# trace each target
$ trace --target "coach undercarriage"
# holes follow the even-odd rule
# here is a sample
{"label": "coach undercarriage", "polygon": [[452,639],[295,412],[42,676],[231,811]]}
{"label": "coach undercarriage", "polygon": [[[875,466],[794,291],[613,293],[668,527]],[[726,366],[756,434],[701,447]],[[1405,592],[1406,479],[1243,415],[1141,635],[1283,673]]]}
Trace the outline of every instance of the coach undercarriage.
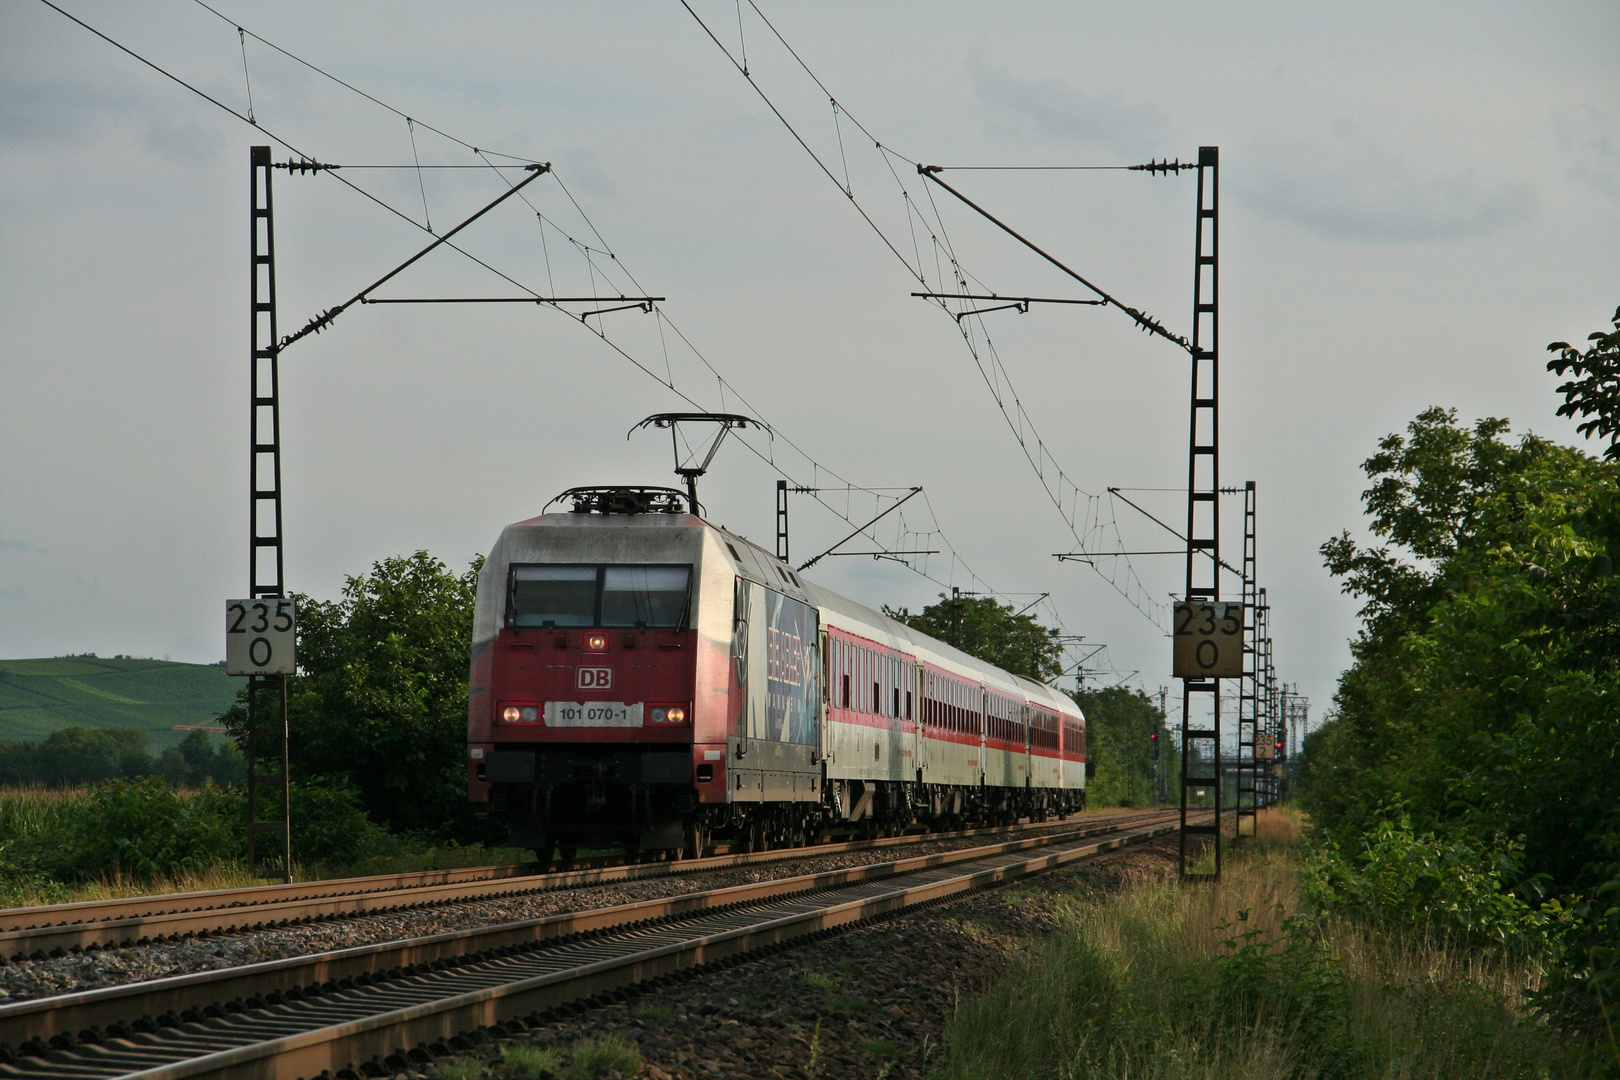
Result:
{"label": "coach undercarriage", "polygon": [[505,751],[492,755],[491,812],[511,828],[510,844],[534,850],[539,861],[572,861],[582,848],[617,848],[655,858],[693,858],[712,852],[715,842],[726,842],[737,852],[810,846],[834,832],[862,840],[898,835],[919,825],[937,832],[1060,818],[1085,808],[1085,790],[995,788],[988,786],[864,780],[831,780],[817,786],[823,791],[819,801],[699,804],[692,784],[676,775],[689,766],[686,754],[603,747],[552,747],[538,750]]}

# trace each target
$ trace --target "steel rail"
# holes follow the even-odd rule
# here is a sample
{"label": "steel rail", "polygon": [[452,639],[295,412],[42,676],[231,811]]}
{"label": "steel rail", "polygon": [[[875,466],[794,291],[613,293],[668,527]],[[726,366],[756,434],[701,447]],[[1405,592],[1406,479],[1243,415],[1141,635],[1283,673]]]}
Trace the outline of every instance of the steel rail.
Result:
{"label": "steel rail", "polygon": [[928,866],[943,866],[992,854],[1044,847],[1117,831],[1119,825],[1096,825],[1048,836],[1023,838],[985,846],[699,892],[442,933],[23,1001],[0,1006],[0,1042],[14,1047],[106,1026],[148,1014],[180,1016],[192,1008],[200,1019],[209,1005],[224,1001],[238,1003],[269,990],[315,994],[323,986],[400,968],[467,960],[501,948],[588,933],[813,889],[831,887]]}
{"label": "steel rail", "polygon": [[[669,862],[629,864],[536,874],[533,863],[433,871],[48,906],[0,911],[0,944],[0,955],[14,961],[187,938],[258,931],[320,919],[363,916],[400,909],[576,888],[611,882],[637,880],[782,861],[809,856],[835,855],[920,843],[1002,835],[1034,829],[1061,827],[1061,823],[1047,822],[986,829],[863,840]],[[1112,815],[1098,820],[1115,820],[1132,815]]]}
{"label": "steel rail", "polygon": [[[997,845],[731,888],[389,945],[396,949],[430,949],[449,939],[504,942],[451,966],[418,963],[300,992],[269,992],[231,1008],[214,1006],[126,1031],[84,1032],[96,1042],[74,1047],[70,1036],[55,1049],[0,1065],[0,1077],[135,1076],[148,1080],[312,1076],[326,1070],[339,1076],[380,1075],[452,1050],[462,1033],[480,1029],[508,1034],[548,1021],[580,999],[616,995],[631,985],[681,977],[702,966],[732,962],[745,954],[949,898],[1176,831],[1175,823],[1164,822],[1090,831],[1091,836],[1033,837]],[[257,966],[260,985],[291,970],[287,961]],[[397,955],[371,946],[373,966]],[[0,1008],[7,1015],[34,1002]],[[346,950],[305,963],[361,952]]]}

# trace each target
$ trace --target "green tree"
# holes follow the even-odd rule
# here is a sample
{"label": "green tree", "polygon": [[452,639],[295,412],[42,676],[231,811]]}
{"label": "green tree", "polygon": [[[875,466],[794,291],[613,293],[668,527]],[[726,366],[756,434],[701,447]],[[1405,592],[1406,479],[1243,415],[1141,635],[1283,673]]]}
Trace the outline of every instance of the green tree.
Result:
{"label": "green tree", "polygon": [[180,745],[166,748],[159,756],[154,767],[154,772],[177,786],[200,786],[209,780],[224,786],[245,779],[245,761],[235,744],[227,740],[217,740],[208,732],[192,731]]}
{"label": "green tree", "polygon": [[[1179,778],[1179,766],[1162,711],[1153,699],[1139,690],[1122,687],[1078,691],[1071,694],[1086,716],[1087,761],[1096,763],[1096,774],[1087,784],[1088,805],[1152,805],[1155,795],[1150,778],[1155,764],[1165,793],[1173,793]],[[1156,763],[1150,760],[1153,732],[1159,734],[1160,758]]]}
{"label": "green tree", "polygon": [[70,726],[53,732],[33,749],[34,779],[51,786],[88,783],[100,780],[143,775],[151,771],[152,760],[147,747],[147,735],[144,730],[129,728],[97,728]]}
{"label": "green tree", "polygon": [[1535,879],[1565,895],[1599,884],[1612,870],[1598,854],[1620,837],[1620,810],[1611,797],[1620,776],[1620,716],[1611,703],[1620,698],[1620,581],[1613,572],[1620,549],[1620,480],[1615,466],[1530,436],[1509,443],[1505,421],[1487,420],[1465,430],[1448,411],[1430,410],[1413,421],[1407,437],[1389,436],[1365,467],[1374,484],[1365,495],[1373,533],[1388,543],[1366,548],[1341,535],[1323,546],[1328,567],[1365,601],[1363,629],[1352,643],[1353,664],[1341,677],[1335,700],[1336,718],[1307,739],[1298,790],[1314,821],[1348,844],[1400,807],[1408,811],[1418,832],[1462,830],[1484,838],[1496,833],[1525,838],[1524,889]]}
{"label": "green tree", "polygon": [[1585,353],[1565,342],[1555,342],[1546,347],[1559,355],[1548,363],[1548,369],[1558,375],[1570,374],[1574,377],[1558,387],[1557,391],[1565,396],[1565,402],[1557,411],[1558,416],[1588,418],[1576,428],[1588,438],[1595,434],[1610,439],[1603,456],[1610,461],[1620,457],[1620,307],[1613,317],[1613,331],[1595,331],[1587,337],[1592,343]]}
{"label": "green tree", "polygon": [[[348,577],[340,600],[322,602],[298,595],[298,674],[289,681],[290,758],[295,778],[328,778],[353,785],[369,817],[397,831],[418,831],[438,837],[467,839],[483,835],[466,799],[464,764],[468,676],[474,596],[481,557],[459,576],[425,551],[381,561],[364,577]],[[245,711],[239,703],[225,718],[239,739],[244,735]]]}
{"label": "green tree", "polygon": [[1016,674],[1044,682],[1056,678],[1062,671],[1062,649],[1058,631],[1041,625],[1033,615],[1021,614],[1011,605],[1001,603],[991,597],[940,594],[940,601],[913,615],[907,608],[894,609],[884,606],[884,614],[982,660]]}

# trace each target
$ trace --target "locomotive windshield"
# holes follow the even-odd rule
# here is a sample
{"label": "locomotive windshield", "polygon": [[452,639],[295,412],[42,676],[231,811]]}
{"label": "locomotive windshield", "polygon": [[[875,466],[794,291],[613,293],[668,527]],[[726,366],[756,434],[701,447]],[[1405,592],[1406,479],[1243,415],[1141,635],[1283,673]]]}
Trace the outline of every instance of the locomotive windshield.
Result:
{"label": "locomotive windshield", "polygon": [[604,568],[600,625],[606,627],[648,626],[669,628],[679,626],[686,607],[690,567],[644,566],[609,566]]}
{"label": "locomotive windshield", "polygon": [[691,570],[690,566],[599,565],[512,565],[508,606],[508,624],[515,627],[615,627],[678,628],[684,620],[687,607]]}

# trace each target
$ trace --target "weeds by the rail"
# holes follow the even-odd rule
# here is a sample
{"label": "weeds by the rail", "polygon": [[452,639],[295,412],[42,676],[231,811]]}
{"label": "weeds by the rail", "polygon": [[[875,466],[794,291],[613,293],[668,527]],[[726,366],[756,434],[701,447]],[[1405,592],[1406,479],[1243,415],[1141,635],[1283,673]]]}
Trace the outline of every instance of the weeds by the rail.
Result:
{"label": "weeds by the rail", "polygon": [[989,1080],[1036,1077],[1165,1080],[1241,1077],[1245,1080],[1332,1080],[1336,1078],[1572,1078],[1592,1075],[1593,1065],[1528,1011],[1524,994],[1538,982],[1540,970],[1531,960],[1466,952],[1430,935],[1377,928],[1338,918],[1309,918],[1295,895],[1299,864],[1290,817],[1276,811],[1263,816],[1262,837],[1234,851],[1218,884],[1189,886],[1144,877],[1112,897],[1074,896],[1063,903],[1060,932],[1031,950],[999,984],[961,1008],[951,1024],[939,1078]]}
{"label": "weeds by the rail", "polygon": [[642,1070],[642,1059],[639,1051],[631,1042],[616,1036],[600,1036],[581,1039],[570,1048],[569,1070],[582,1077],[591,1078],[597,1077],[604,1071],[609,1071],[621,1077],[634,1077]]}
{"label": "weeds by the rail", "polygon": [[483,1075],[483,1068],[478,1062],[467,1058],[455,1057],[442,1059],[435,1063],[432,1073],[434,1080],[476,1080]]}
{"label": "weeds by the rail", "polygon": [[557,1072],[562,1066],[562,1053],[555,1048],[521,1044],[505,1048],[503,1052],[499,1070],[503,1076],[517,1080],[536,1080],[543,1075]]}

